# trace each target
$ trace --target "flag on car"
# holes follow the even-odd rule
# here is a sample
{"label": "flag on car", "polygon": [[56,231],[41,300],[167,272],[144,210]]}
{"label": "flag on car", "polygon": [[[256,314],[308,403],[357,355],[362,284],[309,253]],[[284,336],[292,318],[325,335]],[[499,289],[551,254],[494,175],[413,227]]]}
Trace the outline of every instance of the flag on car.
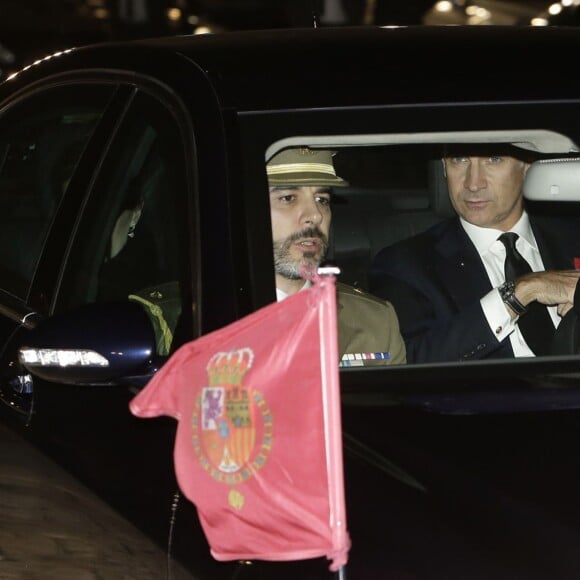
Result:
{"label": "flag on car", "polygon": [[315,283],[312,287],[263,308],[230,325],[182,346],[130,403],[131,412],[138,417],[171,416],[178,420],[174,456],[177,479],[183,494],[195,504],[213,556],[218,560],[258,559],[267,560],[297,560],[325,556],[331,560],[330,569],[334,571],[346,564],[350,542],[346,528],[339,391],[335,277],[331,275],[315,276]]}

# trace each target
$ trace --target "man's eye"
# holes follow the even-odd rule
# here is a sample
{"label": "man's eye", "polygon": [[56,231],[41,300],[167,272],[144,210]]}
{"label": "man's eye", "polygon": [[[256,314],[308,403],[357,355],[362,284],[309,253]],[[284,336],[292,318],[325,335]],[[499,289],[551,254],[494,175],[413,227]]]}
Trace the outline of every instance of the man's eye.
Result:
{"label": "man's eye", "polygon": [[501,157],[497,157],[490,157],[488,158],[488,162],[491,164],[497,164],[501,162],[503,158]]}
{"label": "man's eye", "polygon": [[330,198],[328,197],[317,197],[316,200],[319,204],[326,206],[330,205]]}
{"label": "man's eye", "polygon": [[452,157],[448,160],[453,164],[457,165],[461,164],[466,163],[468,162],[468,158],[466,157]]}
{"label": "man's eye", "polygon": [[279,200],[280,201],[286,203],[292,202],[295,198],[295,196],[291,194],[287,194],[289,195],[283,195],[278,198]]}

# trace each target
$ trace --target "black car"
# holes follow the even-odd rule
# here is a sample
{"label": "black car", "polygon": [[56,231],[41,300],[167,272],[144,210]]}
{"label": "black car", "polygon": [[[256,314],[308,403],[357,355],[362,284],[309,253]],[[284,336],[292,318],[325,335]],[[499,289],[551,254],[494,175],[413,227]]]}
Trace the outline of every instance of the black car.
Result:
{"label": "black car", "polygon": [[[95,45],[47,57],[0,84],[0,406],[2,421],[56,461],[167,551],[169,579],[174,565],[186,567],[194,578],[332,578],[324,558],[297,562],[217,562],[211,557],[192,505],[179,493],[172,462],[174,419],[140,420],[130,414],[128,404],[178,346],[275,302],[271,230],[265,161],[283,148],[309,146],[335,149],[337,172],[350,183],[335,194],[329,259],[341,268],[339,279],[366,290],[371,259],[383,247],[421,231],[449,215],[439,164],[443,144],[510,144],[550,160],[548,180],[556,188],[559,170],[567,175],[562,197],[529,184],[529,211],[575,220],[580,216],[576,183],[580,136],[580,82],[563,55],[580,50],[580,32],[572,28],[417,27],[380,29],[359,27],[229,33]],[[346,572],[351,579],[574,579],[580,575],[580,366],[574,310],[563,326],[562,348],[544,357],[340,369],[348,523],[352,544]],[[162,341],[157,308],[169,313]]]}

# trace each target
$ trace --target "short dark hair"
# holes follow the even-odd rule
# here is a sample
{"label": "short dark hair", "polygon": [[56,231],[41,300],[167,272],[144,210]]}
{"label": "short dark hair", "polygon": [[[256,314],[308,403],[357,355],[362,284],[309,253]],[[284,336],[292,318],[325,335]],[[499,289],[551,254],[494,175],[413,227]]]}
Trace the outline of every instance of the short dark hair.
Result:
{"label": "short dark hair", "polygon": [[490,157],[494,156],[499,157],[512,157],[528,163],[532,163],[541,157],[539,153],[518,147],[510,143],[455,143],[443,145],[442,158],[453,157],[468,157],[472,156],[483,157]]}

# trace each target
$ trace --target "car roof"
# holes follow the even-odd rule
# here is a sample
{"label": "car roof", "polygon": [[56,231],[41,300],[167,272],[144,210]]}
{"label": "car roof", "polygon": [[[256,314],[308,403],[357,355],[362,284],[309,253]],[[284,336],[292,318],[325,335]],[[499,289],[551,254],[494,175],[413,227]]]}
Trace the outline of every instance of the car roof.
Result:
{"label": "car roof", "polygon": [[[476,27],[462,26],[444,27],[412,26],[408,27],[357,27],[230,32],[210,35],[181,36],[116,43],[107,43],[74,49],[60,58],[50,58],[32,67],[47,74],[76,69],[131,70],[154,76],[171,84],[187,75],[185,64],[202,72],[211,83],[222,107],[243,110],[263,110],[288,108],[358,106],[397,103],[449,102],[580,97],[580,87],[569,64],[569,55],[580,51],[580,30],[573,28],[539,27]],[[24,78],[38,73],[27,70]]]}

